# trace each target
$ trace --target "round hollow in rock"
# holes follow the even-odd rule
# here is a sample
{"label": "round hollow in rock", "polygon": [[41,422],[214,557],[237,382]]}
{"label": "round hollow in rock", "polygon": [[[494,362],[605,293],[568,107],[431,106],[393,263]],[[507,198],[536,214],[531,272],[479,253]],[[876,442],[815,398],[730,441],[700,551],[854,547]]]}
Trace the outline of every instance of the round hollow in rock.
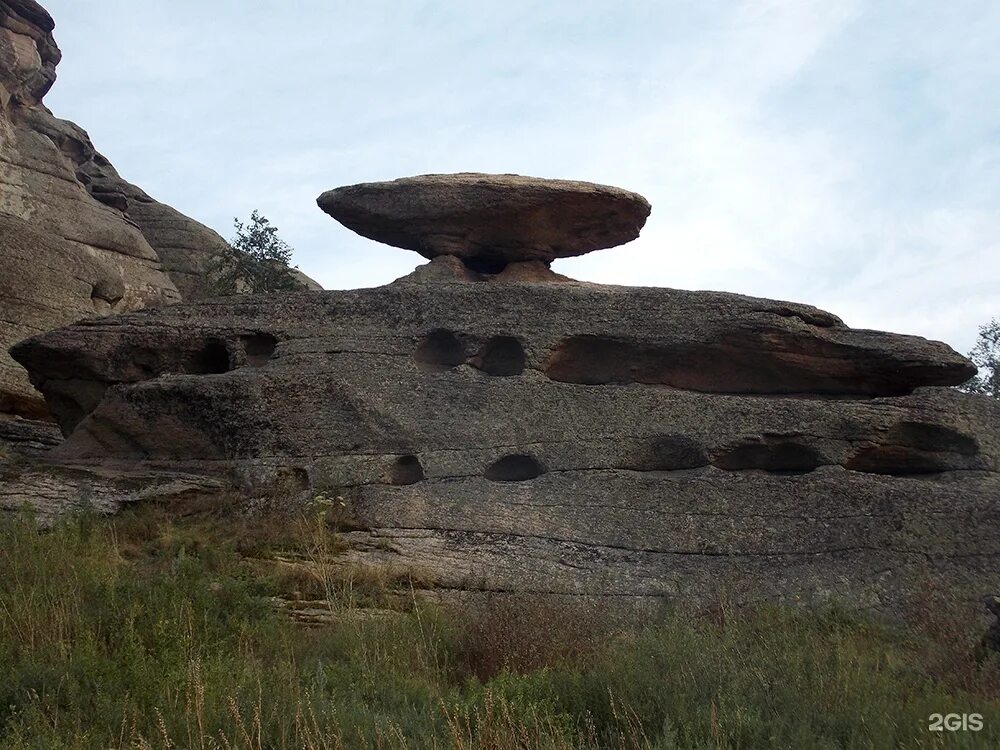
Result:
{"label": "round hollow in rock", "polygon": [[502,377],[519,375],[523,373],[526,363],[526,355],[520,342],[512,336],[497,336],[488,340],[477,356],[474,363],[477,368],[489,375]]}
{"label": "round hollow in rock", "polygon": [[457,366],[465,362],[466,358],[464,343],[451,331],[446,329],[435,329],[425,336],[418,345],[414,355],[417,364],[420,369],[432,371],[443,371]]}
{"label": "round hollow in rock", "polygon": [[251,366],[258,367],[263,365],[270,360],[273,355],[277,345],[277,340],[273,335],[264,333],[258,333],[240,337],[246,355],[247,363]]}
{"label": "round hollow in rock", "polygon": [[809,473],[825,463],[824,458],[816,448],[793,437],[776,438],[765,436],[747,439],[724,448],[714,456],[713,464],[720,469],[733,471],[758,469],[774,473]]}
{"label": "round hollow in rock", "polygon": [[534,458],[528,455],[520,454],[515,454],[502,457],[489,466],[484,474],[485,478],[492,481],[509,482],[523,481],[533,479],[545,473],[545,467]]}
{"label": "round hollow in rock", "polygon": [[965,470],[978,468],[977,457],[980,451],[978,441],[973,437],[946,426],[910,421],[904,421],[895,425],[883,435],[878,443],[863,446],[843,464],[846,469],[868,473],[891,475],[925,474],[953,470]]}
{"label": "round hollow in rock", "polygon": [[394,461],[390,471],[390,484],[398,486],[411,485],[423,480],[425,476],[423,468],[418,457],[414,455],[405,455],[399,457]]}
{"label": "round hollow in rock", "polygon": [[192,354],[189,364],[189,373],[194,374],[221,374],[230,371],[230,358],[225,342],[217,339],[210,339],[198,350]]}

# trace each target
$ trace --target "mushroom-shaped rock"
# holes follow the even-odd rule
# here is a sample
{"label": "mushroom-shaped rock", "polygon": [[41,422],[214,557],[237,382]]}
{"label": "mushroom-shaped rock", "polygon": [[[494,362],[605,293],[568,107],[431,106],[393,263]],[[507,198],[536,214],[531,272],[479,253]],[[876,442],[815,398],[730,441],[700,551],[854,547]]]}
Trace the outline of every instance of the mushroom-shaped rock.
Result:
{"label": "mushroom-shaped rock", "polygon": [[495,271],[512,262],[529,261],[551,262],[555,258],[576,256],[600,249],[613,247],[636,239],[650,212],[650,204],[640,195],[619,188],[585,182],[475,173],[461,173],[419,176],[337,188],[321,195],[317,201],[321,209],[355,232],[373,240],[417,252],[429,259],[444,255],[458,256],[476,270]]}

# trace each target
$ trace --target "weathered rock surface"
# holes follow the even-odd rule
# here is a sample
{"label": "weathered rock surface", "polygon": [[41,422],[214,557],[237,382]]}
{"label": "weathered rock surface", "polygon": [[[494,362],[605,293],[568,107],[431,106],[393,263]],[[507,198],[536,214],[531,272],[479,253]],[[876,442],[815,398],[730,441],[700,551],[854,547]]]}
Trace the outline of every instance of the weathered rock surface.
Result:
{"label": "weathered rock surface", "polygon": [[11,100],[29,106],[39,103],[46,92],[50,89],[56,78],[55,68],[60,59],[61,54],[51,35],[54,25],[52,18],[41,6],[31,0],[1,0],[0,5],[0,105],[6,107]]}
{"label": "weathered rock surface", "polygon": [[[505,591],[645,604],[672,597],[694,602],[840,599],[861,607],[897,609],[931,579],[970,601],[1000,590],[1000,403],[947,389],[974,374],[972,364],[940,342],[846,327],[836,316],[808,306],[727,294],[581,284],[552,273],[550,261],[634,240],[650,211],[642,196],[603,186],[502,175],[434,175],[338,189],[319,198],[325,211],[367,237],[418,251],[432,261],[392,285],[375,289],[167,304],[204,295],[203,272],[224,244],[220,237],[125,182],[76,125],[54,118],[41,103],[59,60],[51,18],[31,0],[0,1],[0,347],[31,335],[0,360],[0,513],[32,505],[44,521],[83,506],[109,513],[133,501],[213,497],[336,498],[350,562],[409,572],[437,598]],[[45,422],[3,416],[55,417],[65,441]]]}
{"label": "weathered rock surface", "polygon": [[970,364],[943,344],[912,337],[846,328],[835,316],[807,306],[725,294],[564,283],[469,284],[410,280],[375,289],[181,305],[85,322],[36,337],[14,349],[69,435],[54,454],[63,461],[196,472],[260,484],[279,474],[301,495],[343,496],[354,562],[411,569],[444,590],[528,591],[634,599],[678,596],[707,602],[725,589],[738,600],[845,597],[861,606],[896,606],[930,576],[972,599],[1000,587],[1000,410],[993,401],[931,386],[960,383],[972,373]]}
{"label": "weathered rock surface", "polygon": [[68,513],[84,513],[112,514],[131,504],[145,502],[178,502],[192,496],[222,497],[226,484],[220,480],[200,475],[139,469],[135,471],[106,470],[93,466],[75,466],[57,462],[11,460],[0,453],[0,513],[19,513],[29,508],[38,522],[46,526]]}
{"label": "weathered rock surface", "polygon": [[980,645],[980,658],[986,658],[990,652],[1000,652],[1000,596],[992,595],[985,597],[984,603],[988,611],[996,618],[984,635]]}
{"label": "weathered rock surface", "polygon": [[53,422],[0,416],[0,514],[16,514],[29,509],[38,523],[48,525],[67,513],[93,512],[112,515],[131,503],[148,502],[171,503],[183,502],[193,497],[203,501],[207,496],[219,504],[226,502],[231,485],[216,477],[143,467],[133,469],[107,468],[96,465],[76,465],[53,457],[53,451],[64,439]]}
{"label": "weathered rock surface", "polygon": [[26,371],[10,358],[7,348],[16,342],[45,330],[88,316],[105,314],[123,306],[128,309],[125,283],[118,267],[105,257],[81,252],[79,246],[43,230],[22,219],[0,212],[0,329],[0,412],[38,418],[46,417],[47,410],[39,393],[30,386]]}
{"label": "weathered rock surface", "polygon": [[7,456],[36,457],[44,455],[50,450],[62,442],[63,437],[57,426],[52,422],[26,419],[17,417],[0,418],[0,451]]}
{"label": "weathered rock surface", "polygon": [[572,278],[556,273],[544,261],[518,261],[508,263],[498,270],[494,267],[488,270],[476,270],[455,256],[441,255],[418,267],[411,273],[397,280],[401,282],[428,283],[456,282],[477,283],[504,283],[512,281],[531,283],[557,283],[574,281]]}
{"label": "weathered rock surface", "polygon": [[33,0],[0,0],[0,257],[0,411],[38,417],[46,411],[42,398],[29,388],[25,374],[6,355],[7,348],[25,336],[90,315],[126,311],[205,296],[205,271],[227,244],[216,232],[156,201],[120,177],[111,165],[94,147],[86,133],[73,123],[58,119],[41,103],[55,79],[60,53],[52,35],[54,24],[47,12]]}
{"label": "weathered rock surface", "polygon": [[613,247],[636,239],[650,212],[650,205],[642,196],[619,188],[584,182],[476,173],[420,176],[337,188],[321,195],[317,201],[321,209],[350,229],[370,239],[417,252],[430,259],[444,254],[460,257],[476,271],[498,272],[507,263],[526,261],[550,262],[557,258],[575,256],[600,249]]}

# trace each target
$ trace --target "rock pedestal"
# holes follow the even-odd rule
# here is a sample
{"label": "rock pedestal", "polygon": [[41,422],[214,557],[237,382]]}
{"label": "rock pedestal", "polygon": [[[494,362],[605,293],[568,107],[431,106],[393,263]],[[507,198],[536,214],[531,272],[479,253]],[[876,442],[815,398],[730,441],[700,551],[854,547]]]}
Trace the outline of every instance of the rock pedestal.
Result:
{"label": "rock pedestal", "polygon": [[554,259],[575,256],[629,242],[637,237],[650,212],[650,204],[640,195],[618,188],[585,182],[506,175],[460,173],[411,177],[387,182],[360,184],[331,190],[318,197],[319,207],[342,224],[365,237],[394,246],[415,251],[430,259],[459,258],[464,266],[443,267],[461,280],[560,280],[546,269]]}

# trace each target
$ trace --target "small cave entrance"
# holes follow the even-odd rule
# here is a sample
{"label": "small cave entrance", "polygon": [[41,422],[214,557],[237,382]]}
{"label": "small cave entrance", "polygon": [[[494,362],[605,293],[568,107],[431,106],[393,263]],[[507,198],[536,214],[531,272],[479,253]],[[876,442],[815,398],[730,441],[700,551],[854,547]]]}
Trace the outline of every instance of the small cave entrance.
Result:
{"label": "small cave entrance", "polygon": [[414,455],[405,455],[397,458],[393,463],[389,472],[389,483],[395,486],[402,486],[415,484],[421,481],[426,477],[421,463],[418,457]]}
{"label": "small cave entrance", "polygon": [[241,340],[246,358],[248,364],[253,367],[259,367],[265,364],[270,360],[274,353],[277,345],[277,340],[273,335],[265,333],[258,333],[242,336]]}
{"label": "small cave entrance", "polygon": [[188,372],[192,374],[220,374],[230,371],[230,357],[225,342],[217,339],[208,339],[201,348],[192,353],[189,363]]}
{"label": "small cave entrance", "polygon": [[444,371],[455,367],[466,362],[465,346],[455,333],[446,329],[435,329],[425,336],[418,345],[414,355],[418,368],[428,371]]}
{"label": "small cave entrance", "polygon": [[811,472],[826,463],[820,453],[813,447],[792,437],[763,436],[748,439],[725,447],[714,456],[713,464],[718,468],[732,471],[756,469],[774,473],[801,474]]}
{"label": "small cave entrance", "polygon": [[526,365],[526,356],[523,347],[517,338],[510,336],[499,336],[489,339],[471,363],[480,370],[488,375],[501,377],[516,376],[523,373]]}
{"label": "small cave entrance", "polygon": [[533,479],[545,473],[545,468],[541,463],[531,456],[523,454],[515,454],[502,457],[487,468],[484,475],[487,480],[502,482],[515,482]]}

